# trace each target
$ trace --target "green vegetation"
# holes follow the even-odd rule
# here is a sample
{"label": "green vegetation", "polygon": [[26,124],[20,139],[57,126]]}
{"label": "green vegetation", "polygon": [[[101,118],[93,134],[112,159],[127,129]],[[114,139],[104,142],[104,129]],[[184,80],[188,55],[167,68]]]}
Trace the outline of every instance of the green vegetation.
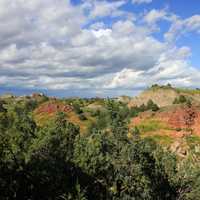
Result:
{"label": "green vegetation", "polygon": [[152,85],[149,89],[156,91],[156,90],[161,89],[171,89],[177,92],[177,93],[189,95],[193,95],[200,94],[200,89],[198,88],[194,89],[188,88],[178,88],[174,87],[170,84],[169,83],[165,85],[160,85],[156,84]]}
{"label": "green vegetation", "polygon": [[175,98],[173,104],[182,104],[187,102],[187,98],[183,95],[181,95],[177,98]]}
{"label": "green vegetation", "polygon": [[165,135],[153,135],[149,136],[146,136],[152,139],[159,144],[161,144],[163,146],[170,146],[168,145],[172,144],[173,140],[173,138],[169,136]]}
{"label": "green vegetation", "polygon": [[163,85],[153,84],[150,88],[151,90],[164,89],[174,89],[170,83],[166,84],[168,85]]}
{"label": "green vegetation", "polygon": [[147,103],[146,109],[148,110],[157,111],[159,110],[159,108],[157,104],[156,104],[150,99]]}
{"label": "green vegetation", "polygon": [[200,94],[200,92],[199,88],[194,89],[180,88],[176,88],[176,91],[179,93],[183,93],[192,95],[199,94]]}
{"label": "green vegetation", "polygon": [[151,119],[144,121],[141,123],[140,124],[138,127],[141,133],[151,132],[153,131],[157,131],[161,129],[166,129],[167,127],[160,122],[155,120],[149,120]]}
{"label": "green vegetation", "polygon": [[[132,139],[127,137],[129,131],[128,124],[133,111],[127,107],[127,105],[110,99],[98,100],[105,108],[94,113],[87,112],[84,108],[95,101],[86,99],[63,100],[63,102],[67,102],[75,108],[74,114],[81,122],[92,120],[87,134],[81,135],[79,126],[71,121],[69,121],[70,117],[63,112],[58,112],[48,121],[48,114],[46,124],[40,125],[33,118],[34,109],[40,104],[38,101],[30,105],[27,100],[19,102],[12,100],[0,102],[0,199],[5,200],[21,199],[28,200],[60,200],[64,199],[69,200],[159,200],[198,200],[200,193],[200,162],[196,153],[195,162],[182,161],[174,154],[167,150],[157,143],[170,142],[171,138],[164,136],[160,136],[142,137],[142,132],[151,131],[156,131],[164,126],[157,121],[148,121],[131,130]],[[149,101],[147,105],[139,108],[135,108],[134,112],[141,112],[147,109],[153,110],[153,102]],[[192,144],[197,141],[195,138],[188,138],[188,142]],[[78,117],[82,116],[81,120]]]}
{"label": "green vegetation", "polygon": [[185,104],[189,107],[193,106],[192,105],[191,99],[184,96],[185,95],[180,95],[179,97],[174,99],[173,104]]}
{"label": "green vegetation", "polygon": [[[200,137],[199,136],[191,135],[189,136],[187,136],[186,139],[187,143],[190,147],[192,149],[199,148],[200,146]],[[200,154],[200,151],[199,152]]]}
{"label": "green vegetation", "polygon": [[154,111],[155,112],[159,110],[160,109],[157,104],[156,104],[150,99],[147,103],[147,105],[143,104],[139,106],[131,107],[129,111],[129,115],[130,117],[134,117],[138,116],[139,113],[150,110],[150,111]]}

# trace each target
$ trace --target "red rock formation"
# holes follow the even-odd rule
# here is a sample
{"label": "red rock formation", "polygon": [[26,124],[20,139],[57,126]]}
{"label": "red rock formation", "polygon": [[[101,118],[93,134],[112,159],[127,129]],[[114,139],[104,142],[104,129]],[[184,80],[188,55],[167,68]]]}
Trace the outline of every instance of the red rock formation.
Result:
{"label": "red rock formation", "polygon": [[197,116],[197,111],[193,108],[183,107],[179,107],[172,112],[169,117],[168,124],[172,126],[174,128],[189,128],[193,126],[195,122],[195,120]]}
{"label": "red rock formation", "polygon": [[189,134],[193,133],[199,135],[200,135],[200,110],[198,106],[195,106],[189,107],[185,105],[179,105],[181,106],[176,106],[166,109],[163,111],[155,112],[154,115],[152,113],[146,112],[142,113],[137,117],[132,119],[131,122],[130,127],[139,125],[142,121],[147,120],[154,120],[162,122],[162,123],[166,124],[166,128],[167,126],[173,130],[168,129],[171,133],[169,134],[175,137],[182,137]]}
{"label": "red rock formation", "polygon": [[39,113],[47,113],[49,114],[59,112],[70,112],[74,109],[71,106],[58,103],[54,102],[50,102],[46,103],[40,106],[39,107],[36,112]]}
{"label": "red rock formation", "polygon": [[195,117],[195,122],[192,128],[193,128],[193,132],[198,135],[200,136],[200,112],[198,112],[196,118]]}

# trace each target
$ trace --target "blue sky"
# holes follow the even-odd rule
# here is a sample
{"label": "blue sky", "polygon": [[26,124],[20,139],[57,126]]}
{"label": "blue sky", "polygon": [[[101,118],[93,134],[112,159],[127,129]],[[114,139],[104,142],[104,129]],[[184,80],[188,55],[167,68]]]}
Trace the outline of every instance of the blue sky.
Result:
{"label": "blue sky", "polygon": [[108,0],[31,0],[27,1],[19,0],[0,0],[0,94],[10,92],[20,95],[29,94],[35,91],[43,92],[49,95],[64,97],[69,96],[77,96],[86,97],[99,96],[103,97],[108,96],[128,95],[132,96],[152,84],[165,84],[170,83],[175,86],[195,88],[199,87],[200,71],[199,49],[200,43],[200,2],[196,0]]}

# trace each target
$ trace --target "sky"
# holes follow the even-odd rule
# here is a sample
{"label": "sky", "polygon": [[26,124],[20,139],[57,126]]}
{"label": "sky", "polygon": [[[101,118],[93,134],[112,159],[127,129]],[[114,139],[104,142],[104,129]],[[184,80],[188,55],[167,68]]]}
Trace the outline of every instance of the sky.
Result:
{"label": "sky", "polygon": [[86,97],[110,97],[122,95],[133,96],[153,84],[165,84],[169,83],[176,87],[193,88],[199,87],[200,73],[200,61],[199,57],[200,47],[200,0],[194,0],[73,0],[0,0],[0,94],[9,92],[18,95],[23,95],[35,92],[42,92],[48,95],[63,97],[75,96]]}

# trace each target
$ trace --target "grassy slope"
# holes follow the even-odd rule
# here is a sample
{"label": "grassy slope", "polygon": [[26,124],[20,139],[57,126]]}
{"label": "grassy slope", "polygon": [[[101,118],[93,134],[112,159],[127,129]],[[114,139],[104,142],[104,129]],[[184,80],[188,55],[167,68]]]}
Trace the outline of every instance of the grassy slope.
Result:
{"label": "grassy slope", "polygon": [[140,131],[142,137],[149,137],[153,139],[160,144],[165,146],[169,146],[173,141],[173,138],[169,135],[168,135],[166,131],[168,131],[170,129],[167,125],[163,123],[158,120],[146,119],[140,123],[138,127]]}

